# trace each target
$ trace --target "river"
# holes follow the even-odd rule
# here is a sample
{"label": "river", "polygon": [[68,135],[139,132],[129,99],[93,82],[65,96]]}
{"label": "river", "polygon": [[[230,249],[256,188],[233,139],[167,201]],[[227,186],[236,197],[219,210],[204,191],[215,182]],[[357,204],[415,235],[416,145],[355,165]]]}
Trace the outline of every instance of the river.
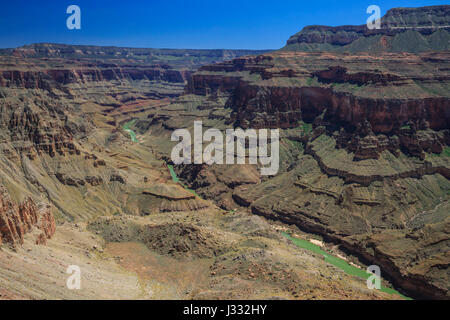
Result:
{"label": "river", "polygon": [[[293,237],[286,233],[282,231],[282,235],[294,243],[296,246],[323,256],[325,261],[337,267],[342,270],[346,273],[350,275],[356,276],[365,280],[367,280],[371,275],[364,270],[357,267],[353,266],[348,263],[343,259],[331,255],[325,251],[319,246],[314,244],[309,241]],[[188,191],[199,197],[194,190],[189,189],[186,185],[183,184],[177,176],[172,165],[167,164],[169,171],[173,181],[181,185]],[[129,133],[131,138],[133,142],[138,142],[135,132],[128,127],[132,126],[135,122],[137,120],[133,120],[126,123],[122,128]],[[405,299],[412,300],[399,292],[394,289],[387,287],[381,286],[380,291],[390,294],[400,295],[399,296]]]}

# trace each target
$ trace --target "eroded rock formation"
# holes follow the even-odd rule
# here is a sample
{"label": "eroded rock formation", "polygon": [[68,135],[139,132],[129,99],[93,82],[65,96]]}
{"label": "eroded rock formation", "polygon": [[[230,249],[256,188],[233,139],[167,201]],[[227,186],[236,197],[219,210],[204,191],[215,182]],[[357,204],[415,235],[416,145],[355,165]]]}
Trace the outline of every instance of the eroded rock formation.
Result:
{"label": "eroded rock formation", "polygon": [[46,244],[46,241],[52,237],[56,230],[56,226],[53,214],[49,205],[42,203],[38,205],[30,197],[26,198],[23,202],[18,205],[11,198],[7,190],[0,184],[0,244],[7,243],[14,245],[23,244],[25,234],[32,233],[35,235],[35,244]]}

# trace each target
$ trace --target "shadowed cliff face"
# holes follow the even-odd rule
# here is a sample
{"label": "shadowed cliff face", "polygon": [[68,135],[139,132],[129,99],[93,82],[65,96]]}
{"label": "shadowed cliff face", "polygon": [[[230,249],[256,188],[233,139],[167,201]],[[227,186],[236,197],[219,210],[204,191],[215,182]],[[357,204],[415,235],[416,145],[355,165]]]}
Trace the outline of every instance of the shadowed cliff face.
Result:
{"label": "shadowed cliff face", "polygon": [[[336,92],[329,88],[311,87],[263,87],[241,84],[234,92],[228,103],[234,110],[237,123],[243,127],[272,128],[283,128],[296,127],[299,121],[311,122],[325,111],[324,119],[334,123],[339,123],[350,128],[355,126],[364,121],[368,121],[374,133],[381,133],[388,134],[410,121],[416,123],[427,121],[432,130],[442,130],[448,128],[450,100],[446,97],[417,99],[379,99],[357,97],[341,92]],[[254,118],[257,113],[265,114],[266,118]]]}

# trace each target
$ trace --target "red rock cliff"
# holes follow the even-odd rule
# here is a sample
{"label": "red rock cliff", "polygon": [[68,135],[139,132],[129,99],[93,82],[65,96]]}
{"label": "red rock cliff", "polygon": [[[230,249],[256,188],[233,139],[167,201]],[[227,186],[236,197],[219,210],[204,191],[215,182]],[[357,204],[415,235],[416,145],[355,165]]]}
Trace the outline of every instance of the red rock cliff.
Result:
{"label": "red rock cliff", "polygon": [[[353,58],[359,62],[354,64],[346,55],[322,53],[278,53],[262,56],[241,58],[211,66],[204,67],[190,78],[186,92],[201,95],[205,95],[218,91],[224,92],[230,95],[226,105],[233,110],[233,118],[238,126],[260,128],[264,127],[277,128],[295,128],[300,120],[311,122],[317,117],[325,112],[324,117],[331,122],[347,127],[357,127],[361,122],[368,121],[375,134],[390,134],[410,121],[419,123],[425,120],[434,131],[448,129],[450,100],[445,93],[434,93],[450,80],[447,70],[448,54],[425,54],[421,55],[387,54],[381,59],[375,55],[357,55]],[[404,65],[410,65],[405,71]]]}
{"label": "red rock cliff", "polygon": [[29,196],[25,201],[18,205],[12,200],[8,192],[4,187],[0,185],[0,246],[3,242],[15,245],[18,244],[23,244],[25,233],[36,232],[35,244],[45,244],[47,239],[50,239],[56,231],[56,226],[53,214],[49,205],[43,204],[37,205]]}

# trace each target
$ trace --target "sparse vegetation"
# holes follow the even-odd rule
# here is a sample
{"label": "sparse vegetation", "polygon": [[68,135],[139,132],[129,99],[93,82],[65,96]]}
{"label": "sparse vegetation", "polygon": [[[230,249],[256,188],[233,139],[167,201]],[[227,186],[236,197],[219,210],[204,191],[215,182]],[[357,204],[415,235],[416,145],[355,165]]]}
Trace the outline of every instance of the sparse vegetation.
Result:
{"label": "sparse vegetation", "polygon": [[443,149],[443,150],[440,154],[436,154],[434,153],[430,154],[430,156],[435,157],[450,157],[450,148],[449,146],[445,146]]}
{"label": "sparse vegetation", "polygon": [[302,136],[309,135],[312,131],[312,124],[310,123],[302,122],[304,121],[299,121],[299,126],[301,130],[301,134]]}

